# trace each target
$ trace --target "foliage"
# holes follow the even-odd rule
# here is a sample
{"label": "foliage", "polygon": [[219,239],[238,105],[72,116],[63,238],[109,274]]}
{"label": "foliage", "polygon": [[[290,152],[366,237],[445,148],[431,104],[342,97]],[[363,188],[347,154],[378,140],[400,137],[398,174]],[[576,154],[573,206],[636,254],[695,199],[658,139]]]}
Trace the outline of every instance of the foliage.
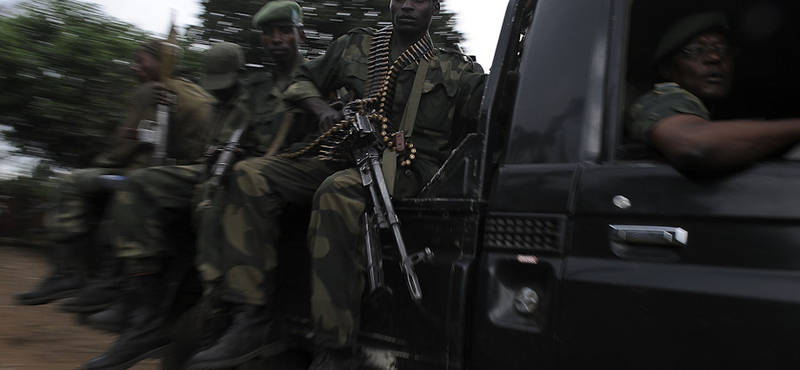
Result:
{"label": "foliage", "polygon": [[123,113],[126,105],[122,98],[134,87],[134,81],[131,77],[129,62],[142,33],[132,26],[109,18],[101,13],[95,5],[89,5],[69,0],[35,0],[25,4],[23,12],[16,17],[0,18],[0,36],[4,43],[4,52],[0,54],[0,92],[0,123],[13,126],[15,130],[8,132],[6,137],[20,147],[21,154],[52,158],[67,165],[81,166],[96,153]]}
{"label": "foliage", "polygon": [[[21,238],[29,242],[36,240],[42,240],[47,234],[43,231],[45,214],[54,207],[57,191],[57,183],[54,178],[49,178],[21,176],[15,179],[0,181],[0,238]],[[4,243],[8,243],[8,239],[3,239]]]}
{"label": "foliage", "polygon": [[[22,5],[22,11],[15,16],[0,18],[0,38],[4,43],[4,52],[0,54],[0,92],[0,124],[12,126],[14,130],[5,133],[6,138],[19,148],[19,154],[51,159],[60,164],[72,167],[83,167],[108,144],[108,139],[126,112],[129,97],[135,86],[131,65],[135,51],[141,41],[150,36],[145,32],[129,24],[121,22],[102,13],[96,5],[70,0],[34,0]],[[200,51],[187,51],[184,60],[185,74],[197,76],[201,64]]]}
{"label": "foliage", "polygon": [[[296,0],[304,9],[304,28],[308,41],[302,51],[310,57],[320,55],[333,40],[355,27],[381,27],[389,25],[391,21],[387,0]],[[253,15],[266,3],[262,0],[202,0],[205,11],[200,16],[203,22],[203,27],[190,29],[187,37],[198,43],[208,44],[218,41],[235,42],[245,48],[246,58],[249,64],[262,65],[269,63],[258,38],[261,30],[253,29],[251,25]],[[452,47],[464,38],[456,29],[454,14],[446,11],[446,3],[442,2],[442,12],[432,21],[431,32],[435,43],[440,46]]]}
{"label": "foliage", "polygon": [[25,176],[20,176],[14,179],[0,180],[0,195],[7,197],[12,196],[19,199],[23,199],[25,202],[32,201],[36,202],[45,201],[55,201],[57,192],[57,181],[49,178],[41,178]]}

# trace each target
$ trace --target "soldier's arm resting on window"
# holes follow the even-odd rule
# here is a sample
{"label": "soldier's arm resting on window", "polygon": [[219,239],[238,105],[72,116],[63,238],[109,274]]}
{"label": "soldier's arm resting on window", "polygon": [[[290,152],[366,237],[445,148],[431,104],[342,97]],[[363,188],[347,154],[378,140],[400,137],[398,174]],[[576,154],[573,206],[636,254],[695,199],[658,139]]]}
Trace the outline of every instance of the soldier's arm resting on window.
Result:
{"label": "soldier's arm resting on window", "polygon": [[747,120],[710,121],[696,115],[680,114],[665,118],[657,124],[650,134],[650,142],[675,166],[680,169],[694,171],[721,171],[730,170],[781,153],[800,141],[800,119],[789,119],[765,121]]}

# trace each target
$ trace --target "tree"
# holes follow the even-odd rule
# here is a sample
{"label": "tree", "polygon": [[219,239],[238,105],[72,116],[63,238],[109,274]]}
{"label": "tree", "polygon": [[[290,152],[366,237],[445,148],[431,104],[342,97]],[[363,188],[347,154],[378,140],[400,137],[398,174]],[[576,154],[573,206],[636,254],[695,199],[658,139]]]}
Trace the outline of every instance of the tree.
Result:
{"label": "tree", "polygon": [[0,18],[0,36],[4,43],[4,52],[0,54],[0,92],[0,124],[10,125],[15,129],[6,133],[6,138],[19,147],[21,154],[50,158],[69,166],[84,166],[89,159],[103,147],[106,138],[125,112],[126,103],[123,98],[134,86],[129,62],[138,43],[145,35],[141,30],[103,15],[96,6],[69,0],[35,0],[23,5],[23,11],[15,17]]}
{"label": "tree", "polygon": [[[57,164],[72,167],[83,167],[110,142],[109,138],[127,111],[129,97],[136,85],[131,69],[131,62],[139,43],[152,36],[134,26],[117,20],[102,13],[96,5],[83,3],[73,0],[34,0],[21,5],[21,10],[14,16],[0,18],[0,38],[4,43],[4,51],[0,55],[0,92],[0,125],[12,126],[14,130],[5,132],[5,137],[17,147],[19,154],[51,159]],[[200,51],[188,49],[184,55],[184,75],[197,76],[201,64]],[[187,42],[183,37],[180,42],[185,46]]]}
{"label": "tree", "polygon": [[[381,27],[391,24],[388,3],[384,0],[346,0],[342,1],[320,0],[296,0],[304,9],[304,27],[308,42],[302,51],[310,57],[320,55],[333,40],[355,27]],[[260,31],[251,27],[252,17],[266,2],[262,0],[203,0],[204,11],[200,17],[203,22],[203,27],[190,29],[187,37],[194,42],[208,44],[218,41],[235,42],[244,48],[248,63],[262,65],[269,63],[260,44],[259,35]],[[443,9],[440,15],[435,17],[432,24],[431,31],[435,43],[440,46],[452,47],[464,38],[456,29],[454,14],[446,11],[446,4],[443,2]]]}

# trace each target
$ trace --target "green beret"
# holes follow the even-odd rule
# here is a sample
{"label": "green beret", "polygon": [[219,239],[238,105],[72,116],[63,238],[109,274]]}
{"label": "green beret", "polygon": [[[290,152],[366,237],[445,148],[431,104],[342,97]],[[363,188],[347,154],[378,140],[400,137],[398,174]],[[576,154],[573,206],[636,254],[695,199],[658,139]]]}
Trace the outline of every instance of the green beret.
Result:
{"label": "green beret", "polygon": [[176,45],[168,43],[162,40],[152,39],[145,42],[141,45],[140,50],[150,54],[156,57],[160,62],[162,54],[166,48],[172,48],[176,53],[175,63],[177,64],[181,61],[183,54],[183,49]]}
{"label": "green beret", "polygon": [[653,56],[652,63],[658,64],[677,50],[682,47],[694,37],[709,31],[714,30],[727,34],[730,30],[726,17],[724,12],[711,12],[694,14],[681,19],[672,26],[662,37]]}
{"label": "green beret", "polygon": [[203,88],[209,91],[225,89],[233,85],[238,80],[239,71],[245,69],[245,57],[242,49],[238,44],[227,42],[222,42],[214,45],[207,51],[203,54],[204,66],[204,75],[201,77],[200,84]]}
{"label": "green beret", "polygon": [[303,27],[303,12],[301,7],[294,1],[271,1],[265,5],[254,15],[252,24],[254,28],[259,28],[265,25],[282,25],[298,27]]}

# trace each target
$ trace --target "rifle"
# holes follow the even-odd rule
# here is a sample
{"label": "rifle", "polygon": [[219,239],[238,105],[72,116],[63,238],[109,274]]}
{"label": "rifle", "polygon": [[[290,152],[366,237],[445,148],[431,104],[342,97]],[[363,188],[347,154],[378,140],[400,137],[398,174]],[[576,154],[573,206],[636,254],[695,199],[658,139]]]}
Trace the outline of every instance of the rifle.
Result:
{"label": "rifle", "polygon": [[[172,104],[168,105],[164,104],[157,104],[156,120],[141,120],[135,134],[131,136],[136,138],[142,143],[153,145],[153,153],[150,165],[157,166],[172,164],[167,162],[167,151],[169,135],[169,120]],[[167,92],[167,99],[174,103],[175,95]]]}
{"label": "rifle", "polygon": [[240,146],[240,142],[243,135],[249,125],[250,121],[246,119],[241,122],[239,127],[234,131],[229,139],[221,150],[218,150],[219,154],[214,164],[211,168],[208,184],[209,188],[203,201],[198,204],[198,210],[204,209],[210,207],[215,190],[221,185],[222,180],[229,172],[236,160],[236,153]]}
{"label": "rifle", "polygon": [[154,150],[151,161],[153,166],[158,166],[173,163],[167,163],[167,152],[169,140],[169,123],[171,108],[175,106],[176,96],[169,92],[169,80],[172,75],[178,51],[176,42],[177,34],[175,27],[175,13],[173,10],[169,33],[167,40],[161,44],[161,59],[160,80],[167,91],[166,99],[170,104],[157,104],[156,120],[144,120],[140,121],[138,129],[138,136],[141,142],[150,144],[154,146]]}
{"label": "rifle", "polygon": [[[393,206],[385,180],[381,160],[385,144],[364,110],[364,102],[357,100],[346,105],[344,109],[345,119],[351,123],[350,128],[353,140],[352,151],[361,176],[363,185],[368,188],[374,205],[374,217],[379,228],[392,230],[401,259],[400,264],[401,271],[405,274],[408,288],[412,299],[419,301],[423,298],[417,275],[414,270],[414,265],[433,258],[433,252],[428,248],[409,256],[401,233],[400,222]],[[373,233],[374,227],[369,216],[365,216],[367,231],[366,247],[370,287],[372,291],[382,286],[382,272],[379,242]]]}

